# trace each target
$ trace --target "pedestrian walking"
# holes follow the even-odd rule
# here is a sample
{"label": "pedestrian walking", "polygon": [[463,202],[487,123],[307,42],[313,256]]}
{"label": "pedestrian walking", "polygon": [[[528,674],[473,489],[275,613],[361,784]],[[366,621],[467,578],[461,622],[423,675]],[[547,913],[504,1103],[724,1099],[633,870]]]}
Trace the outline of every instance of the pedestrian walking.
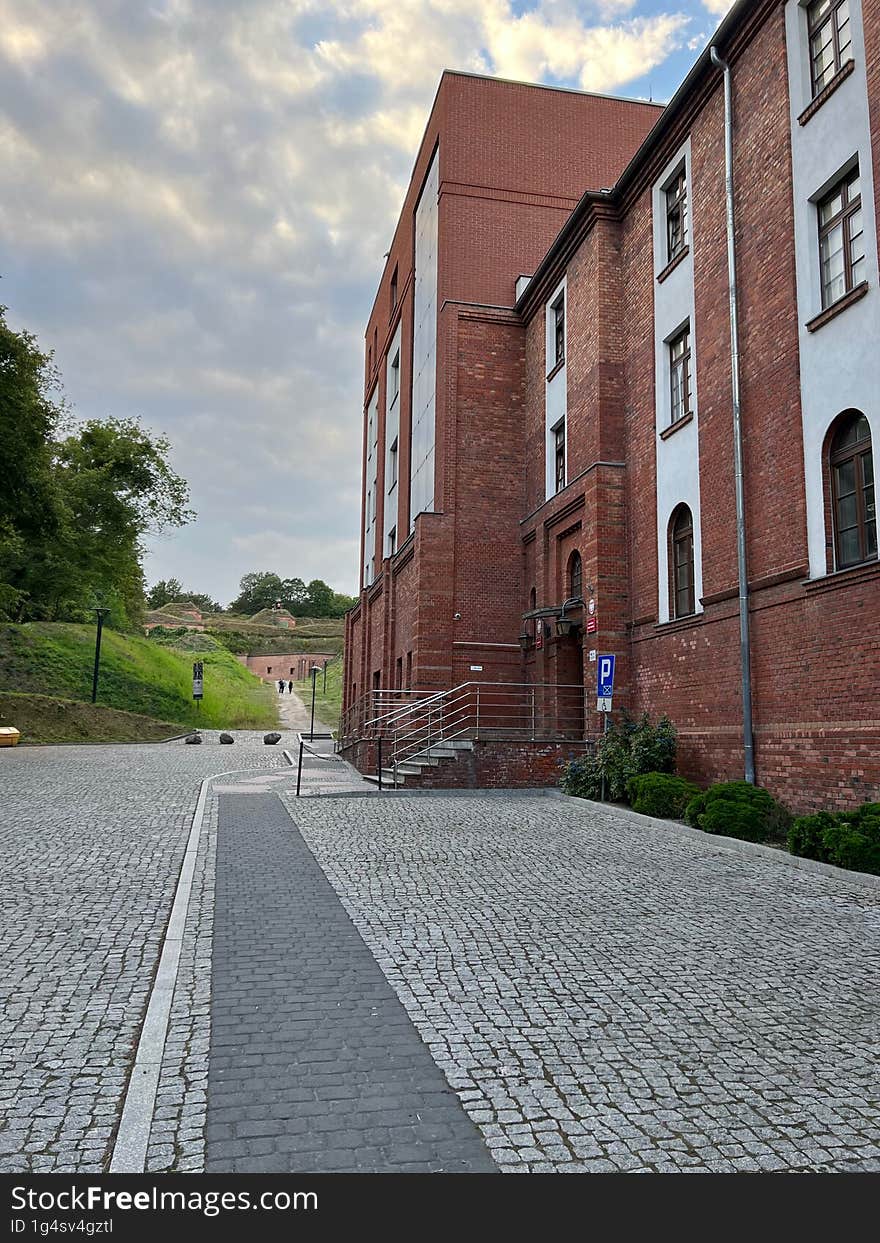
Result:
{"label": "pedestrian walking", "polygon": [[278,683],[279,694],[283,694],[285,689],[285,681],[279,678]]}
{"label": "pedestrian walking", "polygon": [[293,692],[294,685],[292,680],[291,679],[288,683],[288,691],[291,695]]}

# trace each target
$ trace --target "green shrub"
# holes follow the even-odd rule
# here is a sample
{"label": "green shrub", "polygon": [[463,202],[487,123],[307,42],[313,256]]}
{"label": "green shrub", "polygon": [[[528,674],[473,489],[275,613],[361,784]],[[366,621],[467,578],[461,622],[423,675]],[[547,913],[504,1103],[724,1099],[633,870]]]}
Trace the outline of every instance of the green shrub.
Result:
{"label": "green shrub", "polygon": [[561,786],[564,793],[572,796],[590,799],[599,799],[601,791],[601,776],[598,771],[595,756],[586,756],[582,759],[570,761],[564,765]]}
{"label": "green shrub", "polygon": [[561,785],[565,793],[594,800],[601,799],[604,779],[605,797],[613,802],[626,800],[628,783],[633,777],[649,772],[674,772],[677,734],[667,717],[663,717],[652,727],[648,714],[644,713],[638,721],[624,714],[621,722],[615,724],[597,740],[596,754],[565,764]]}
{"label": "green shrub", "polygon": [[824,834],[827,829],[834,827],[835,823],[834,817],[826,811],[795,818],[788,831],[788,848],[790,853],[802,857],[827,862],[827,851],[824,844]]}
{"label": "green shrub", "polygon": [[743,781],[734,781],[714,785],[690,801],[685,809],[684,816],[687,823],[709,833],[718,834],[755,842],[764,842],[770,840],[783,840],[790,822],[790,815],[766,790]]}
{"label": "green shrub", "polygon": [[821,812],[797,818],[792,824],[788,837],[789,849],[794,854],[834,864],[841,867],[880,875],[880,803],[867,803],[850,812],[834,813]]}
{"label": "green shrub", "polygon": [[633,810],[650,816],[679,819],[682,815],[686,805],[700,793],[698,786],[681,777],[661,772],[649,772],[634,777],[629,780],[627,789],[629,800]]}
{"label": "green shrub", "polygon": [[652,727],[646,712],[637,724],[633,724],[629,731],[630,737],[630,751],[636,775],[646,775],[650,773],[663,774],[671,774],[675,773],[677,738],[676,731],[667,717],[661,717],[656,726]]}

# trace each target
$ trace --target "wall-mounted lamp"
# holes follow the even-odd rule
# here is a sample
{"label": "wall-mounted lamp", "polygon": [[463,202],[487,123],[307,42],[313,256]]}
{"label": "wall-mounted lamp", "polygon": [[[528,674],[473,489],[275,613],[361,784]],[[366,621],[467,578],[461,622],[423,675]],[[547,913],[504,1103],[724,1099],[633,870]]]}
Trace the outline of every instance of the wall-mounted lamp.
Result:
{"label": "wall-mounted lamp", "polygon": [[556,621],[556,632],[558,637],[567,637],[579,624],[570,617],[566,617],[566,610],[568,606],[582,603],[580,599],[571,598],[564,601],[562,606],[562,610]]}

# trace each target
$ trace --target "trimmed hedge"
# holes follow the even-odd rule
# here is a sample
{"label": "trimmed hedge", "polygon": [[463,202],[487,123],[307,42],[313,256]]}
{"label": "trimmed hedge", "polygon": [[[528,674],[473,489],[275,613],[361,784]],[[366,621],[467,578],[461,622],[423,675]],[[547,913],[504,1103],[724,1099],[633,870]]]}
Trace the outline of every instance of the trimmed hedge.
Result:
{"label": "trimmed hedge", "polygon": [[627,790],[630,803],[633,810],[643,814],[660,818],[680,819],[686,806],[700,794],[699,787],[681,777],[661,772],[650,772],[631,778],[628,783]]}
{"label": "trimmed hedge", "polygon": [[853,811],[836,813],[822,812],[796,818],[791,825],[788,834],[788,846],[791,853],[848,869],[880,875],[880,803],[866,803]]}
{"label": "trimmed hedge", "polygon": [[791,820],[789,814],[766,790],[743,781],[733,781],[714,785],[691,800],[685,809],[684,818],[688,824],[707,832],[759,843],[774,840],[783,841]]}

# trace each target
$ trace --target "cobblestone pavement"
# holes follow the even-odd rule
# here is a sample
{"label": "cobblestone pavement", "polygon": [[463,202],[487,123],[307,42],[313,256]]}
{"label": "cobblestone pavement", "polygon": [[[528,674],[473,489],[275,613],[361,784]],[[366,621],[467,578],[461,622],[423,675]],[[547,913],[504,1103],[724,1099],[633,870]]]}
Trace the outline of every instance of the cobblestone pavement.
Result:
{"label": "cobblestone pavement", "polygon": [[780,861],[724,851],[709,839],[683,838],[563,801],[515,796],[301,800],[292,810],[301,832],[501,1168],[507,1171],[880,1171],[880,993],[880,894],[840,880],[797,871]]}
{"label": "cobblestone pavement", "polygon": [[[99,1171],[106,1166],[202,777],[220,770],[286,765],[280,750],[264,747],[261,735],[238,733],[234,747],[218,747],[216,733],[207,733],[200,748],[178,743],[146,746],[17,748],[0,754],[0,857],[3,861],[0,886],[4,931],[0,956],[0,1171]],[[171,1029],[157,1123],[170,1123],[164,1147],[172,1149],[184,1133],[183,1161],[198,1162],[204,1118],[208,1019],[204,984],[196,986],[194,963],[204,964],[209,953],[210,925],[186,945]],[[189,926],[194,934],[210,913],[212,872],[207,854],[200,860]]]}
{"label": "cobblestone pavement", "polygon": [[412,1023],[278,799],[269,792],[255,798],[224,793],[219,800],[206,1167],[209,1172],[349,1171],[354,1172],[492,1172],[496,1169],[477,1130],[432,1059]]}

